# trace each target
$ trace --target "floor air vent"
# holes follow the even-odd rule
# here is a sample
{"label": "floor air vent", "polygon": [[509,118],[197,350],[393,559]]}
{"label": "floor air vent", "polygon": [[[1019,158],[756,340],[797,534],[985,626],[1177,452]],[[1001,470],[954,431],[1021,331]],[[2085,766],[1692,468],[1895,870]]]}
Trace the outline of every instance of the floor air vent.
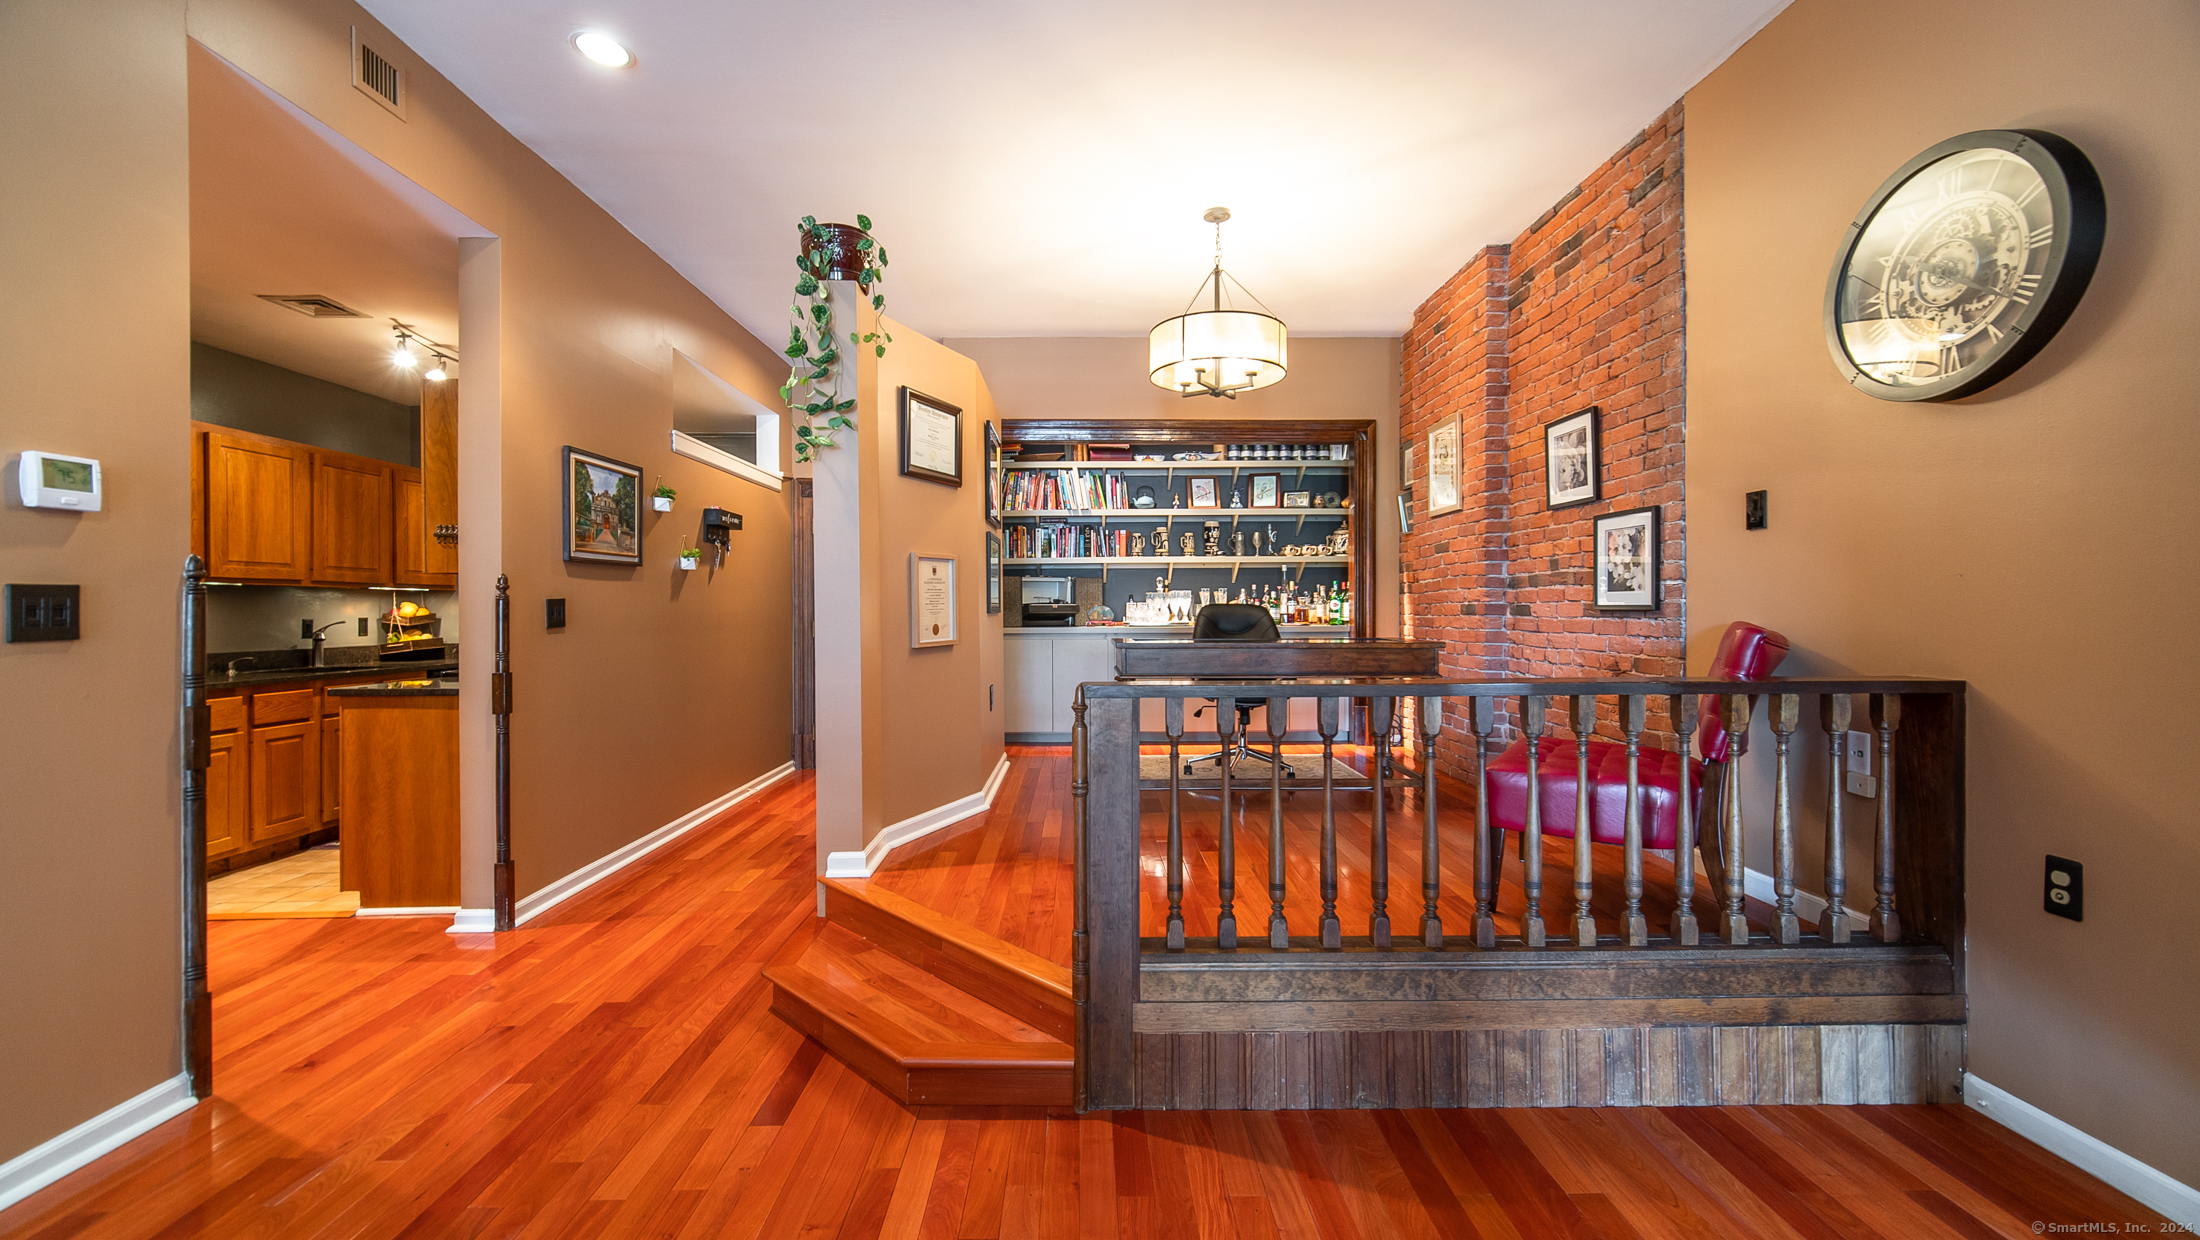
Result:
{"label": "floor air vent", "polygon": [[331,298],[319,295],[282,295],[262,294],[260,299],[294,310],[309,317],[360,318],[369,317],[362,313],[345,306]]}
{"label": "floor air vent", "polygon": [[352,85],[401,118],[405,117],[405,87],[403,71],[390,60],[363,41],[354,26],[352,30]]}

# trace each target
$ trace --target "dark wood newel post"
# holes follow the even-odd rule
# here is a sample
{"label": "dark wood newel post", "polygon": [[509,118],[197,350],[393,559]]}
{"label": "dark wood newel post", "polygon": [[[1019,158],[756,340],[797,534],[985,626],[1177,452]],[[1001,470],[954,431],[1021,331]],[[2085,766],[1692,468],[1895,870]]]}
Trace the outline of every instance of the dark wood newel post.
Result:
{"label": "dark wood newel post", "polygon": [[494,929],[500,933],[514,928],[514,871],[510,847],[510,761],[509,720],[513,707],[510,665],[510,610],[508,577],[500,574],[496,584],[494,669],[491,680],[492,706],[496,727],[494,915]]}
{"label": "dark wood newel post", "polygon": [[1086,696],[1090,688],[1117,689],[1114,685],[1082,685],[1074,705],[1072,789],[1077,842],[1072,967],[1077,1022],[1072,1094],[1079,1111],[1123,1109],[1138,1105],[1133,1017],[1139,993],[1140,941],[1140,838],[1136,699],[1127,695]]}
{"label": "dark wood newel post", "polygon": [[182,818],[180,870],[183,931],[182,1025],[184,1066],[193,1097],[204,1101],[213,1094],[211,1000],[208,981],[206,772],[210,761],[210,711],[205,680],[206,564],[197,554],[190,554],[185,562],[181,625],[182,698],[181,713]]}

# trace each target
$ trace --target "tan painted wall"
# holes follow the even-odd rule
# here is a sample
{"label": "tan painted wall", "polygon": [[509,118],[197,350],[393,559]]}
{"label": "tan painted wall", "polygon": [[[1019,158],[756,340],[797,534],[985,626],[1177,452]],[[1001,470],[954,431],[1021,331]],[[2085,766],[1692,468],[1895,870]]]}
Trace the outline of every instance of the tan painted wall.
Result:
{"label": "tan painted wall", "polygon": [[[523,896],[788,760],[790,724],[790,491],[773,492],[669,453],[674,348],[759,400],[774,401],[782,373],[771,350],[746,332],[590,200],[346,0],[193,0],[189,27],[194,38],[497,235],[501,305],[502,570],[512,579],[517,709],[513,718],[514,855]],[[568,444],[643,466],[650,486],[660,474],[681,493],[674,513],[644,512],[645,564],[639,568],[562,562],[560,449]],[[403,54],[414,88],[407,119],[399,121],[348,84],[350,26]],[[722,572],[682,573],[673,562],[682,537],[697,539],[701,508],[712,503],[742,511],[746,523]],[[489,573],[461,581],[465,610],[491,615]],[[568,599],[568,628],[549,632],[540,620],[545,597]],[[488,631],[477,623],[475,650],[484,650]],[[470,882],[466,904],[486,903]]]}
{"label": "tan painted wall", "polygon": [[1181,397],[1153,386],[1146,376],[1147,343],[1144,338],[1089,337],[1071,338],[950,338],[943,343],[977,362],[994,392],[1003,419],[1195,418],[1200,419],[1370,419],[1376,421],[1378,498],[1371,511],[1377,516],[1376,635],[1397,636],[1399,612],[1398,529],[1395,514],[1402,341],[1393,337],[1292,337],[1290,375],[1274,386],[1229,400]]}
{"label": "tan painted wall", "polygon": [[[180,821],[177,648],[180,571],[188,549],[186,427],[189,414],[188,186],[183,8],[172,0],[129,0],[93,6],[48,1],[0,5],[0,109],[30,122],[0,128],[0,283],[0,423],[5,425],[6,504],[0,507],[0,559],[7,582],[78,582],[85,609],[81,642],[0,646],[0,853],[0,994],[0,1163],[180,1072],[176,832]],[[100,457],[106,500],[99,514],[66,515],[18,506],[14,454],[28,448]]]}
{"label": "tan painted wall", "polygon": [[[2200,61],[2200,12],[2179,0],[2108,0],[2093,6],[2010,0],[1923,74],[1915,57],[1874,55],[1871,31],[1914,31],[1915,9],[1892,0],[1799,0],[1688,95],[1689,439],[1691,666],[1701,670],[1725,621],[1748,616],[1783,630],[1796,643],[1788,674],[1925,673],[1970,681],[1968,861],[1972,1072],[2190,1184],[2200,1173],[2200,984],[2182,914],[2200,880],[2200,821],[2189,792],[2200,669],[2193,617],[2200,600],[2189,527],[2200,453],[2200,359],[2189,337],[2200,316],[2200,235],[2189,224],[2200,186],[2200,97],[2183,87]],[[2107,249],[2089,293],[2061,334],[2016,377],[1961,403],[1919,406],[1877,401],[1847,388],[1828,359],[1819,320],[1822,293],[1842,229],[1885,176],[1927,145],[1969,129],[2043,127],[2076,141],[2100,169],[2110,209]],[[2041,912],[2042,856],[2052,851],[2086,864],[2088,917],[2076,925]],[[1769,489],[1771,528],[1743,532],[1742,493]]]}

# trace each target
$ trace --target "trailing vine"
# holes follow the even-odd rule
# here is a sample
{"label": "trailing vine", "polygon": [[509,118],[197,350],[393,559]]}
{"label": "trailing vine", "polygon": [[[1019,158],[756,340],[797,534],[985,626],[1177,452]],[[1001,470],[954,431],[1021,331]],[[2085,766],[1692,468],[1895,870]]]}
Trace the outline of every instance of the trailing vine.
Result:
{"label": "trailing vine", "polygon": [[[803,419],[794,429],[797,461],[810,462],[821,449],[836,446],[834,435],[841,430],[854,431],[857,399],[843,395],[844,357],[835,326],[828,281],[833,270],[847,271],[853,264],[833,226],[820,224],[814,216],[804,216],[799,226],[807,243],[796,259],[800,274],[790,308],[790,339],[783,352],[790,360],[790,377],[780,390],[781,399]],[[868,234],[872,220],[859,213],[856,226],[865,233],[854,242],[862,268],[856,278],[859,288],[869,293],[873,312],[883,312],[884,298],[880,290],[888,255]],[[871,345],[882,359],[892,338],[880,328],[866,333],[847,332],[848,346]]]}

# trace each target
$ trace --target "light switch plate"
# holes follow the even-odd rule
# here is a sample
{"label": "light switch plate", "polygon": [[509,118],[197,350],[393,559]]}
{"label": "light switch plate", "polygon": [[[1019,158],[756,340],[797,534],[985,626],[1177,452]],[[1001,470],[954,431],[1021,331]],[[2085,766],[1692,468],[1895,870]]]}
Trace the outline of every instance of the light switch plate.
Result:
{"label": "light switch plate", "polygon": [[2083,866],[2075,861],[2049,854],[2045,857],[2046,865],[2043,904],[2044,912],[2075,921],[2082,921],[2084,909]]}
{"label": "light switch plate", "polygon": [[1870,797],[1877,795],[1876,780],[1872,773],[1873,736],[1870,732],[1850,730],[1844,734],[1844,785],[1847,791],[1856,795]]}

